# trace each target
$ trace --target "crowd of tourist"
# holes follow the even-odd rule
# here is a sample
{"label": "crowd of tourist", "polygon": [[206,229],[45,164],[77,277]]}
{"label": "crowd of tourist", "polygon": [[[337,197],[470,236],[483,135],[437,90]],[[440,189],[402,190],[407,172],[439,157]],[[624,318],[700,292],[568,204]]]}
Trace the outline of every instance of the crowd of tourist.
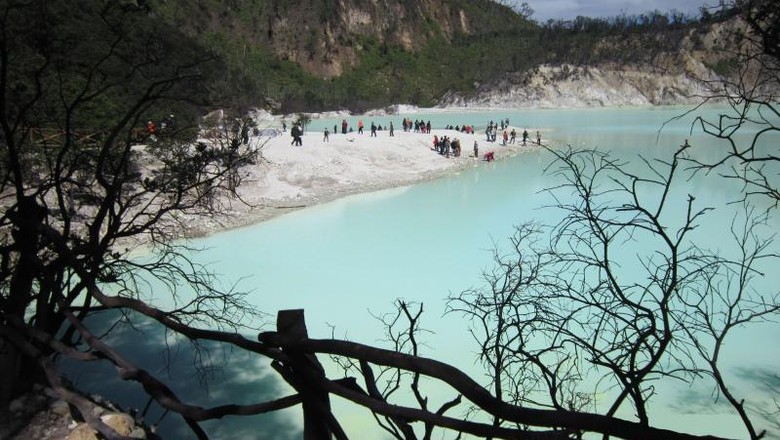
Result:
{"label": "crowd of tourist", "polygon": [[[512,145],[517,143],[518,133],[516,128],[511,126],[508,117],[495,122],[491,120],[487,124],[485,130],[486,142],[496,143],[501,132],[501,146]],[[445,157],[460,157],[462,148],[459,138],[451,138],[447,135],[439,137],[434,134],[432,150]],[[431,121],[415,120],[404,117],[401,126],[404,132],[411,132],[425,134],[431,134]],[[334,124],[332,133],[327,127],[323,132],[323,142],[330,142],[330,134],[346,134],[355,133],[355,130],[346,119],[342,119],[340,131],[338,125]],[[377,133],[383,131],[389,131],[389,136],[394,137],[394,126],[392,122],[384,127],[372,121],[370,125],[370,137],[377,137]],[[445,129],[472,135],[476,133],[475,126],[470,124],[446,125]],[[302,128],[296,124],[291,131],[294,145],[301,145]],[[523,147],[532,141],[526,128],[520,134]],[[362,119],[358,119],[356,126],[358,135],[364,134],[365,125]],[[473,147],[473,157],[479,157],[479,144],[475,139]],[[541,145],[541,132],[536,131],[536,144]],[[494,151],[483,154],[486,160],[492,160]],[[283,131],[288,127],[283,122]]]}
{"label": "crowd of tourist", "polygon": [[459,139],[455,138],[451,139],[446,135],[439,138],[434,134],[433,142],[434,150],[438,152],[439,154],[449,158],[451,155],[455,157],[460,157],[461,153],[461,145]]}
{"label": "crowd of tourist", "polygon": [[408,118],[404,118],[402,123],[403,129],[406,132],[412,131],[418,133],[430,134],[431,130],[431,122],[429,121],[425,122],[421,120],[417,120],[413,121]]}

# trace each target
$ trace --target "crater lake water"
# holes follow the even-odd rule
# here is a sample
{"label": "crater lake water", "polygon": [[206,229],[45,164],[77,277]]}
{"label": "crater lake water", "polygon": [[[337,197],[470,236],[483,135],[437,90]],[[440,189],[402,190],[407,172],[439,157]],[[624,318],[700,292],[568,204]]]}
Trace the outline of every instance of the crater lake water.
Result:
{"label": "crater lake water", "polygon": [[[469,373],[480,383],[489,383],[477,364],[478,345],[469,335],[468,324],[461,315],[445,314],[446,296],[482,285],[481,273],[492,266],[493,248],[505,246],[516,225],[530,221],[555,225],[563,216],[543,189],[555,184],[554,178],[542,172],[552,159],[550,152],[529,148],[528,152],[506,160],[489,163],[475,160],[471,167],[435,181],[343,198],[327,204],[310,207],[249,227],[219,233],[192,242],[205,250],[194,257],[219,274],[226,283],[237,282],[240,289],[252,291],[247,300],[273,318],[278,310],[304,308],[309,335],[314,338],[340,337],[371,345],[388,346],[378,316],[392,312],[397,299],[424,304],[421,355],[445,361]],[[637,155],[668,158],[687,138],[697,155],[711,157],[722,153],[722,145],[693,125],[697,114],[713,118],[724,108],[707,107],[682,117],[689,107],[500,110],[459,112],[434,111],[388,116],[347,118],[354,127],[358,119],[387,126],[391,120],[398,131],[403,116],[430,121],[433,126],[474,124],[481,133],[488,122],[508,118],[512,126],[541,131],[545,143],[551,148],[599,148],[642,168]],[[262,359],[213,347],[207,352],[215,367],[205,372],[192,369],[193,354],[185,340],[160,337],[161,331],[151,324],[133,329],[126,328],[112,337],[115,343],[134,354],[136,360],[167,381],[180,396],[208,406],[234,401],[249,403],[286,395],[289,391]],[[746,433],[733,412],[724,404],[709,381],[695,386],[673,381],[659,383],[651,404],[651,425],[690,432],[744,438]],[[726,346],[722,361],[737,391],[760,409],[771,410],[773,396],[763,391],[762,380],[778,373],[780,327],[775,324],[759,324],[739,331]],[[726,248],[722,238],[731,221],[741,187],[732,181],[712,175],[677,181],[672,190],[681,211],[688,193],[696,196],[698,205],[718,207],[701,222],[695,236],[701,247]],[[203,424],[215,438],[300,438],[300,409],[296,407],[276,414],[243,418],[236,417]],[[144,402],[136,385],[116,382],[113,370],[106,368],[65,370],[78,386],[99,391],[111,398],[138,407]],[[388,438],[368,413],[334,398],[335,411],[352,438]],[[159,427],[165,438],[188,438],[192,436],[176,415],[166,415]],[[342,117],[312,120],[307,130],[320,131],[341,122]],[[454,392],[428,389],[435,406],[454,397]],[[778,276],[770,271],[758,287],[776,293]],[[777,419],[755,415],[761,428],[777,428]],[[152,404],[148,421],[153,422],[163,413]],[[770,218],[769,231],[778,231],[777,216]],[[340,378],[340,371],[325,361],[333,378]],[[480,141],[482,151],[502,148]],[[750,139],[749,127],[741,136]]]}

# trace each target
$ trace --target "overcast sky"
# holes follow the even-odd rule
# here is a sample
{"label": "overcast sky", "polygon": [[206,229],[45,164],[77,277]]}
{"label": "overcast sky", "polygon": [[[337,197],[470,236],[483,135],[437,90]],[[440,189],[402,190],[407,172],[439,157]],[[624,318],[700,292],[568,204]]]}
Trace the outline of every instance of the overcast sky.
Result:
{"label": "overcast sky", "polygon": [[675,10],[687,14],[696,15],[701,6],[718,4],[718,0],[524,0],[535,11],[531,18],[542,24],[549,19],[572,19],[578,16],[597,17],[610,17],[618,15],[624,12],[628,15],[643,13],[656,10],[664,12]]}

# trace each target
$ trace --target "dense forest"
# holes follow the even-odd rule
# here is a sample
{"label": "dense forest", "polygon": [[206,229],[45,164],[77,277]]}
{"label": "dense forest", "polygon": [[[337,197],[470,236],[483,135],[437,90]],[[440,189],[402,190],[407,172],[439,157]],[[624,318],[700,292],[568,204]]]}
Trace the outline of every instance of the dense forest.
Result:
{"label": "dense forest", "polygon": [[[528,71],[541,64],[651,63],[659,54],[677,52],[686,35],[697,44],[696,35],[705,33],[710,25],[733,18],[738,12],[732,8],[703,9],[697,18],[673,12],[656,11],[637,15],[621,15],[609,18],[578,17],[573,20],[551,20],[542,24],[535,22],[529,8],[514,9],[492,1],[444,0],[424,3],[394,0],[384,10],[360,1],[334,2],[255,0],[222,2],[206,1],[195,2],[150,0],[141,5],[148,19],[178,29],[194,43],[207,48],[223,62],[227,87],[221,90],[222,96],[238,106],[264,106],[279,112],[314,111],[346,108],[357,111],[399,103],[432,106],[449,90],[467,96],[479,85],[488,83],[504,74]],[[730,63],[720,61],[717,69],[725,73]]]}
{"label": "dense forest", "polygon": [[[384,11],[363,2],[251,0],[215,1],[147,1],[121,1],[131,38],[122,42],[125,57],[149,60],[143,68],[161,70],[186,62],[199,63],[198,71],[207,77],[203,86],[192,90],[192,99],[207,107],[236,108],[261,107],[282,113],[344,109],[358,111],[400,103],[434,107],[448,91],[468,96],[503,75],[527,72],[542,64],[596,65],[602,63],[651,65],[660,54],[676,53],[685,39],[701,45],[696,36],[705,34],[710,25],[732,19],[737,13],[736,9],[703,10],[697,18],[666,12],[599,18],[578,17],[573,20],[536,23],[530,10],[517,11],[492,1],[442,0],[424,3],[395,0]],[[35,27],[36,38],[24,43],[33,54],[40,44],[61,45],[56,51],[65,62],[60,69],[66,79],[78,68],[67,63],[89,64],[101,51],[92,46],[111,42],[111,36],[95,32],[104,8],[99,2],[42,2],[41,13],[25,18],[17,27]],[[121,88],[105,104],[110,107],[123,108]],[[726,74],[732,63],[721,59],[709,67]]]}

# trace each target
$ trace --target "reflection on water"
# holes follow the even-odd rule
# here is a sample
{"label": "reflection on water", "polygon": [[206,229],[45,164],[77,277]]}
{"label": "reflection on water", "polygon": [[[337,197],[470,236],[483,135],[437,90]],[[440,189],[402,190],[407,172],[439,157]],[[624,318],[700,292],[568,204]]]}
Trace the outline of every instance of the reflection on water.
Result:
{"label": "reflection on water", "polygon": [[770,432],[770,437],[777,437],[780,432],[780,371],[775,367],[774,369],[764,368],[748,368],[742,367],[736,369],[737,377],[745,382],[751,389],[750,399],[747,403],[751,410],[762,419],[762,423]]}
{"label": "reflection on water", "polygon": [[[122,353],[128,360],[167,384],[182,401],[207,408],[233,403],[238,404],[258,403],[292,394],[288,388],[280,384],[274,372],[265,360],[237,349],[233,350],[208,342],[195,346],[184,339],[171,334],[149,319],[137,316],[132,327],[120,323],[105,340]],[[108,362],[76,363],[65,359],[60,362],[61,371],[82,391],[98,393],[122,405],[122,410],[143,412],[148,400],[136,382],[124,382],[117,379],[117,370]],[[259,438],[294,440],[302,438],[301,429],[296,420],[299,411],[294,408],[275,413],[246,417],[227,416],[223,419],[200,424],[211,438],[237,440]],[[148,426],[157,425],[157,433],[165,439],[178,439],[193,438],[193,434],[178,414],[164,412],[157,404],[150,404],[143,419]],[[102,313],[86,322],[95,334],[101,334],[117,321],[117,313]]]}
{"label": "reflection on water", "polygon": [[[536,151],[499,163],[481,163],[456,175],[398,190],[355,196],[299,211],[252,227],[222,233],[196,242],[209,250],[197,258],[231,281],[242,279],[241,287],[253,291],[249,300],[271,315],[282,309],[305,308],[310,335],[319,339],[333,334],[369,344],[383,345],[383,328],[373,316],[389,311],[396,297],[425,303],[423,327],[432,331],[424,336],[423,354],[455,365],[487,383],[475,363],[478,346],[472,342],[466,325],[459,316],[443,314],[446,295],[479,285],[481,272],[492,264],[491,249],[511,235],[514,225],[531,220],[546,224],[556,224],[562,213],[545,207],[553,202],[540,190],[554,183],[542,171],[551,159],[550,154]],[[688,138],[697,155],[716,155],[718,146],[712,138],[690,132],[692,118],[663,124],[683,112],[683,108],[536,110],[416,114],[407,115],[413,119],[431,120],[434,126],[473,124],[483,128],[490,121],[508,117],[512,125],[543,130],[543,137],[556,149],[568,144],[610,150],[639,168],[636,154],[652,157],[668,155]],[[744,437],[744,431],[730,409],[718,402],[710,384],[693,386],[675,382],[658,384],[651,415],[653,425],[694,432]],[[765,325],[737,333],[722,355],[729,379],[737,380],[737,392],[760,406],[772,398],[759,392],[760,371],[776,376],[780,358],[778,325]],[[695,233],[702,246],[726,250],[720,240],[732,217],[725,204],[738,198],[738,187],[713,175],[676,182],[673,196],[681,200],[694,193],[700,206],[719,207]],[[262,361],[235,356],[212,375],[208,391],[224,399],[240,397],[248,402],[285,395],[284,388],[268,375]],[[221,425],[218,438],[237,438],[253,429],[251,438],[267,438],[255,431],[262,428],[272,438],[299,436],[289,419],[298,417],[298,409],[279,416],[270,416],[259,423],[253,418],[233,418]],[[205,395],[190,385],[192,354],[181,344],[174,344],[174,389],[183,397]],[[369,414],[347,410],[344,404],[335,402],[336,411],[355,438],[384,438]],[[118,339],[144,359],[161,359],[163,346],[145,330],[144,337],[129,329]],[[108,383],[112,370],[80,377],[78,383]],[[385,126],[392,120],[398,128],[402,116],[362,118]],[[337,120],[314,120],[309,129],[316,131],[341,122]],[[777,419],[767,413],[759,425],[777,429]],[[130,393],[131,385],[110,385],[121,393]],[[763,287],[776,289],[776,276],[772,276]],[[212,354],[224,355],[212,346]],[[778,231],[776,219],[770,226]]]}

